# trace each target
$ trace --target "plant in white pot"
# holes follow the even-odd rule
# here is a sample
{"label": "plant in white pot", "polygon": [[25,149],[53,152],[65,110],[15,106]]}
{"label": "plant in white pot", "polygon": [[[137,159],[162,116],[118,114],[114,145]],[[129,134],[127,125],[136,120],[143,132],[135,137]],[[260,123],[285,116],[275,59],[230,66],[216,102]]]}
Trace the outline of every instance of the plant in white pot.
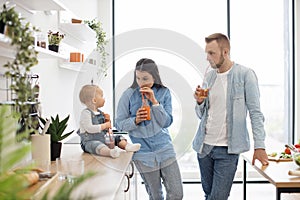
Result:
{"label": "plant in white pot", "polygon": [[[74,130],[71,131],[67,133],[64,133],[66,128],[67,128],[67,123],[69,119],[70,116],[69,115],[65,118],[62,120],[59,119],[59,115],[56,115],[56,117],[51,117],[51,121],[48,129],[46,132],[46,134],[50,134],[51,146],[51,161],[53,161],[57,160],[55,159],[60,157],[62,144],[61,141],[71,135],[74,131]],[[44,127],[46,123],[46,119],[44,119],[40,117],[39,119]]]}

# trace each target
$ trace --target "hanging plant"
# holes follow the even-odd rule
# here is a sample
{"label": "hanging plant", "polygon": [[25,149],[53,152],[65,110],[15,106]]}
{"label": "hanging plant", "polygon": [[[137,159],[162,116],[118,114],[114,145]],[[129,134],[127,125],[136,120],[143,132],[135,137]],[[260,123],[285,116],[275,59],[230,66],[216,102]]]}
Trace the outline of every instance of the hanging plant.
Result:
{"label": "hanging plant", "polygon": [[103,29],[101,22],[95,19],[91,20],[84,20],[84,23],[88,25],[90,28],[96,32],[96,36],[97,42],[96,41],[97,47],[96,51],[97,50],[100,53],[101,59],[100,67],[98,69],[98,76],[104,75],[102,76],[105,77],[106,77],[108,68],[107,66],[106,59],[109,54],[106,52],[106,48],[105,47],[107,43],[106,37],[106,33]]}
{"label": "hanging plant", "polygon": [[26,23],[19,13],[16,12],[13,7],[8,8],[8,4],[3,4],[2,10],[0,14],[0,20],[5,24],[6,28],[6,34],[11,40],[11,44],[16,50],[16,54],[13,60],[7,62],[3,67],[7,69],[4,75],[11,80],[10,88],[14,95],[12,100],[15,102],[15,112],[22,121],[22,129],[29,130],[33,131],[32,127],[36,127],[36,122],[29,117],[30,109],[32,105],[34,98],[33,90],[29,81],[30,73],[30,68],[38,64],[37,55],[38,54],[34,47],[35,38],[34,37],[34,31],[39,31],[29,23]]}

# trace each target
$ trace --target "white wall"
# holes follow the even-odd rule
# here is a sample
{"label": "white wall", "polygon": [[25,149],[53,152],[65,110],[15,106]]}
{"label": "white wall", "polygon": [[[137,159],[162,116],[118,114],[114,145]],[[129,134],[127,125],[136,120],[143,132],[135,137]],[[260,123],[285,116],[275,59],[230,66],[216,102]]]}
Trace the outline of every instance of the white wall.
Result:
{"label": "white wall", "polygon": [[[49,117],[58,114],[63,118],[70,114],[71,117],[69,123],[68,130],[78,129],[78,118],[80,113],[76,112],[81,109],[79,108],[82,104],[74,106],[74,101],[78,101],[78,88],[74,88],[77,84],[78,80],[78,76],[82,73],[75,71],[66,69],[60,67],[60,62],[63,62],[55,58],[49,58],[45,59],[39,59],[39,65],[32,67],[32,72],[39,75],[40,95],[41,108],[42,112],[42,117]],[[75,16],[83,20],[90,20],[97,18],[105,25],[104,30],[108,32],[108,37],[110,34],[110,0],[90,0],[86,1],[82,0],[60,0],[60,2],[66,6]],[[52,12],[52,15],[47,15],[44,11],[39,11],[33,14],[20,9],[27,21],[31,22],[35,26],[39,28],[46,36],[47,30],[58,31],[59,16],[57,12]],[[112,112],[111,105],[113,104],[108,103],[108,108],[107,112]],[[108,78],[103,84],[109,85],[111,81]],[[0,63],[3,63],[3,58],[0,58]],[[86,84],[90,84],[90,79],[88,79]],[[1,4],[4,1],[0,0]],[[91,52],[92,50],[94,47],[91,47]],[[84,56],[88,58],[88,55]]]}

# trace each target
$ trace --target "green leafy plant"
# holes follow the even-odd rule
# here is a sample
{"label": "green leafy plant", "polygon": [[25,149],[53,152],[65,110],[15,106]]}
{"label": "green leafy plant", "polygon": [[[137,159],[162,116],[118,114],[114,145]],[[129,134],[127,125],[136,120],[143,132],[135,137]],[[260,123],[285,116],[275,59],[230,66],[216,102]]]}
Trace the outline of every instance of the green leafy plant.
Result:
{"label": "green leafy plant", "polygon": [[[14,117],[10,107],[6,105],[4,106],[0,106],[0,187],[0,199],[31,199],[31,193],[25,192],[29,185],[29,182],[21,175],[12,171],[16,166],[20,164],[30,151],[30,144],[16,143],[15,136],[17,124],[17,119]],[[42,200],[50,200],[71,199],[71,194],[74,189],[89,178],[97,174],[93,172],[88,172],[77,178],[73,185],[67,182],[52,196],[50,197],[47,190]],[[95,199],[90,196],[84,194],[80,199]],[[31,166],[24,166],[23,172],[29,171]]]}
{"label": "green leafy plant", "polygon": [[16,54],[13,60],[7,62],[7,63],[2,66],[6,69],[5,76],[11,80],[10,88],[13,92],[13,96],[11,100],[14,101],[16,110],[15,114],[23,121],[22,129],[31,129],[31,131],[36,131],[31,127],[35,127],[34,121],[29,117],[30,109],[34,101],[34,96],[29,79],[31,73],[30,68],[38,64],[37,55],[37,51],[35,51],[34,44],[35,39],[34,36],[34,32],[38,30],[28,22],[25,22],[24,18],[20,17],[19,13],[16,12],[13,7],[8,8],[8,4],[3,4],[2,10],[0,14],[0,20],[5,24],[6,28],[6,32],[7,36],[11,39],[11,45],[16,49]]}
{"label": "green leafy plant", "polygon": [[103,29],[101,22],[95,19],[91,20],[84,20],[84,23],[88,25],[90,28],[96,32],[97,45],[97,49],[96,50],[100,53],[101,59],[100,67],[98,68],[99,72],[98,70],[99,75],[103,74],[104,77],[106,77],[108,68],[107,66],[106,59],[109,54],[106,52],[106,48],[105,47],[107,43],[106,37],[106,33]]}
{"label": "green leafy plant", "polygon": [[[67,117],[60,121],[58,113],[55,118],[53,117],[51,117],[51,121],[48,129],[46,133],[46,134],[50,134],[51,142],[58,142],[66,138],[74,132],[74,130],[73,130],[69,132],[64,134],[64,132],[67,127],[67,123],[69,119],[70,116],[68,115]],[[44,127],[46,123],[46,119],[39,117],[40,120],[43,125]]]}
{"label": "green leafy plant", "polygon": [[14,117],[10,107],[6,105],[7,106],[0,106],[0,183],[1,187],[0,188],[0,199],[18,199],[27,198],[26,194],[20,194],[20,192],[30,185],[23,179],[15,173],[11,171],[12,168],[22,161],[22,160],[30,151],[30,146],[18,143],[16,143],[16,139],[15,137],[16,133],[17,121],[16,117]]}
{"label": "green leafy plant", "polygon": [[65,34],[61,34],[58,32],[55,33],[50,30],[48,32],[48,39],[49,45],[56,45],[58,46],[63,38],[65,37]]}

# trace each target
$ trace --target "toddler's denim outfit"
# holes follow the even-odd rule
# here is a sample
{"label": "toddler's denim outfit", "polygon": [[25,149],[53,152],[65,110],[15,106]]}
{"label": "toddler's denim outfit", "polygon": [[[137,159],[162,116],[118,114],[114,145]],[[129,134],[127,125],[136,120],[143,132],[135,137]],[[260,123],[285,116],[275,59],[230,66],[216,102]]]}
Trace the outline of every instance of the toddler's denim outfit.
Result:
{"label": "toddler's denim outfit", "polygon": [[[100,149],[104,146],[106,146],[105,143],[105,139],[104,137],[107,132],[107,130],[103,130],[98,132],[99,133],[90,133],[86,132],[80,133],[80,130],[78,130],[77,134],[80,136],[81,140],[81,147],[83,151],[89,153],[96,154],[96,150],[97,148]],[[102,111],[99,110],[99,114],[95,114],[95,113],[88,109],[86,109],[90,111],[91,115],[92,123],[93,125],[97,124],[101,124],[105,123],[105,118]],[[114,136],[115,138],[115,145],[117,146],[120,141],[121,140],[125,139],[124,137],[120,136]]]}

